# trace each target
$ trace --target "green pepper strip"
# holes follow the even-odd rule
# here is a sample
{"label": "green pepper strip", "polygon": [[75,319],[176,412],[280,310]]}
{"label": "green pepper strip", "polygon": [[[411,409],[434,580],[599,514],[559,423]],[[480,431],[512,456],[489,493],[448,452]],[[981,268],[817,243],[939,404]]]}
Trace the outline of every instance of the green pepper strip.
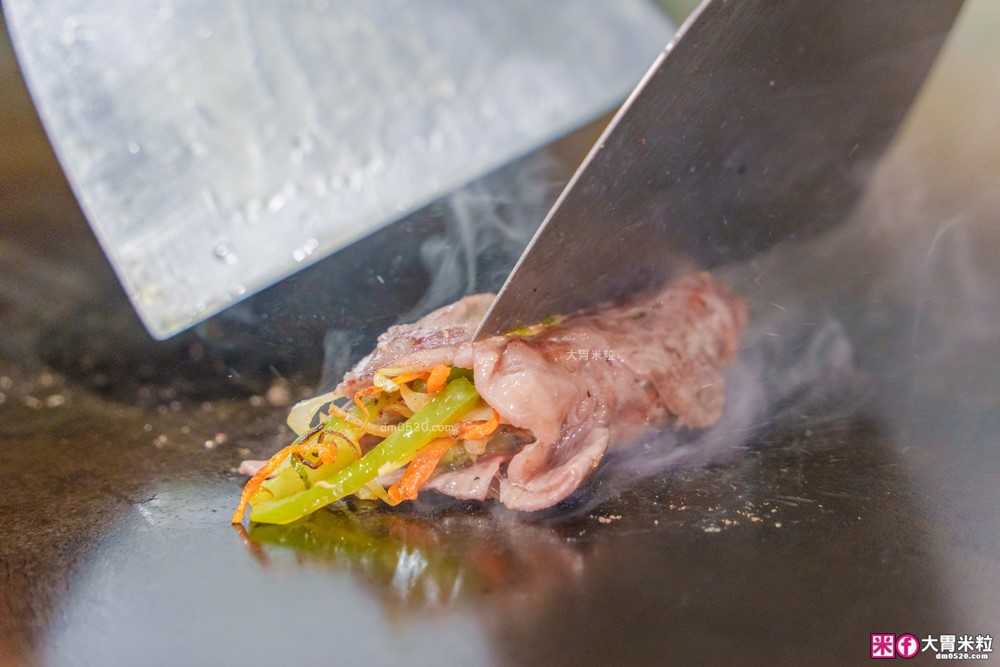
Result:
{"label": "green pepper strip", "polygon": [[318,481],[309,489],[288,497],[266,501],[253,506],[250,516],[251,521],[261,523],[287,524],[337,500],[356,492],[373,480],[406,465],[420,449],[442,434],[440,427],[455,422],[478,402],[479,395],[472,383],[464,377],[454,379],[430,401],[416,412],[402,427],[393,433],[366,455],[335,474],[327,480]]}
{"label": "green pepper strip", "polygon": [[[342,438],[330,432],[334,431],[351,440],[355,446],[363,432],[361,428],[336,416],[331,416],[314,437],[322,437],[333,438],[336,446],[336,456],[333,464],[325,464],[313,469],[294,462],[291,456],[278,469],[273,477],[265,481],[249,503],[253,505],[290,496],[309,488],[318,481],[332,476],[358,458],[357,450]],[[362,411],[358,406],[352,404],[346,412],[358,418],[375,418],[389,401],[387,396],[383,395],[365,403],[366,410]],[[319,459],[310,457],[314,462]]]}

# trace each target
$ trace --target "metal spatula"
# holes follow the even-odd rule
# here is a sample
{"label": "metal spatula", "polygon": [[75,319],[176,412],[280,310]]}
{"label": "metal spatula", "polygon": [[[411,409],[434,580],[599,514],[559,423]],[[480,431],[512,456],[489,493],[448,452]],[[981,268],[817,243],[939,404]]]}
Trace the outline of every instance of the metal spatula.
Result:
{"label": "metal spatula", "polygon": [[712,267],[745,258],[785,240],[804,237],[837,224],[848,214],[908,110],[960,8],[962,0],[709,0],[691,17],[611,123],[554,206],[500,292],[476,336],[490,335],[655,285],[683,270]]}
{"label": "metal spatula", "polygon": [[177,332],[472,179],[606,112],[626,96],[671,34],[671,24],[646,0],[475,1],[327,0],[4,0],[4,9],[28,84],[61,162],[105,250],[149,330],[160,338]]}

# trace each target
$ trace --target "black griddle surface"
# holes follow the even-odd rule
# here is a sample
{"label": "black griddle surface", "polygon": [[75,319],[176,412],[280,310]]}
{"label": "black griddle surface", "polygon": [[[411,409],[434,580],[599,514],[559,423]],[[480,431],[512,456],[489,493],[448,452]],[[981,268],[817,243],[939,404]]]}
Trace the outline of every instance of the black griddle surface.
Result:
{"label": "black griddle surface", "polygon": [[[287,437],[285,404],[316,384],[323,319],[302,324],[280,298],[302,287],[281,287],[260,297],[277,323],[252,346],[253,330],[219,320],[164,344],[148,339],[126,301],[59,173],[4,43],[0,58],[4,95],[0,185],[0,664],[107,665],[161,664],[652,665],[671,664],[838,665],[867,663],[870,632],[1000,635],[1000,546],[998,441],[1000,437],[1000,346],[997,334],[958,338],[954,344],[927,347],[935,329],[914,329],[914,307],[860,288],[874,271],[836,267],[823,275],[847,276],[829,299],[850,332],[859,366],[872,380],[863,404],[838,413],[786,415],[781,429],[764,430],[744,450],[705,466],[670,470],[629,486],[601,502],[532,518],[467,504],[430,504],[419,509],[327,511],[297,525],[236,531],[228,522],[243,480],[233,471],[241,459],[266,456]],[[770,268],[745,286],[764,304],[769,284],[789,285]],[[404,309],[413,299],[383,294],[387,314]],[[864,265],[877,257],[867,245],[848,255]],[[924,314],[947,307],[935,298],[916,300]]]}

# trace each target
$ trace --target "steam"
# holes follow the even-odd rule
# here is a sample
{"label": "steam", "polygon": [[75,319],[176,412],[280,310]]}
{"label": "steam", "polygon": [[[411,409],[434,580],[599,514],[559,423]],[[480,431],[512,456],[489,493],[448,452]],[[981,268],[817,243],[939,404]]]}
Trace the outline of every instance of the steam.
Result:
{"label": "steam", "polygon": [[[500,288],[554,200],[565,179],[564,169],[552,155],[542,150],[475,181],[433,204],[421,214],[430,222],[430,230],[418,250],[421,263],[429,277],[427,289],[413,307],[399,316],[397,323],[411,322],[436,309],[476,292],[496,292]],[[320,383],[320,390],[329,390],[338,383],[346,371],[375,345],[370,332],[354,329],[336,329],[327,332],[324,341],[325,361]]]}
{"label": "steam", "polygon": [[[727,403],[721,420],[711,428],[693,431],[669,429],[652,435],[632,447],[615,447],[593,479],[585,501],[576,496],[575,509],[591,507],[641,479],[676,466],[702,464],[736,452],[763,435],[789,428],[800,429],[848,416],[860,405],[868,390],[865,376],[856,369],[851,338],[837,315],[802,295],[776,293],[762,278],[763,274],[777,275],[800,250],[779,249],[766,258],[720,272],[719,277],[737,292],[747,296],[751,306],[751,323],[738,360],[727,376]],[[469,185],[433,205],[425,214],[439,226],[423,240],[418,253],[429,276],[427,289],[412,309],[400,316],[399,322],[408,322],[471,293],[497,290],[522,252],[556,194],[558,179],[556,162],[543,152]],[[365,332],[338,330],[327,333],[324,387],[335,385],[352,363],[374,345]]]}
{"label": "steam", "polygon": [[[615,449],[606,458],[575,507],[589,509],[641,478],[681,466],[698,465],[745,451],[747,447],[864,414],[904,442],[914,415],[924,424],[953,424],[946,398],[973,395],[994,396],[1000,348],[1000,242],[1000,192],[995,183],[1000,164],[994,138],[999,97],[983,91],[1000,89],[1000,68],[971,67],[987,58],[1000,63],[1000,55],[989,31],[969,31],[976,21],[965,15],[964,38],[947,50],[929,87],[894,148],[882,162],[852,216],[826,235],[804,243],[781,245],[747,263],[717,271],[715,276],[747,299],[752,313],[739,358],[728,374],[725,412],[716,426],[698,431],[669,430],[653,434],[634,446]],[[428,290],[401,321],[410,321],[465,294],[498,289],[554,197],[559,179],[551,158],[543,156],[510,167],[439,202],[432,209],[442,228],[424,241],[419,254],[430,275]],[[336,380],[359,354],[345,355],[343,343],[359,344],[356,334],[335,331],[328,338],[329,379]],[[998,13],[994,5],[979,2],[974,11]],[[927,405],[940,405],[941,415],[927,415]],[[805,446],[820,446],[807,438]]]}
{"label": "steam", "polygon": [[429,288],[413,309],[401,316],[400,321],[405,323],[469,294],[498,290],[539,225],[556,193],[555,161],[546,153],[541,152],[481,179],[450,195],[433,206],[431,214],[444,222],[443,231],[426,239],[420,249],[422,263],[431,276]]}
{"label": "steam", "polygon": [[589,511],[639,481],[678,467],[699,466],[740,455],[751,445],[780,438],[790,433],[810,433],[824,425],[851,417],[872,393],[869,378],[857,368],[854,359],[854,348],[841,322],[832,315],[797,308],[781,310],[770,304],[756,304],[756,316],[745,336],[739,357],[726,375],[726,401],[722,416],[717,423],[705,429],[693,430],[667,428],[650,434],[637,444],[611,450],[581,496],[568,501],[563,509],[573,515]]}

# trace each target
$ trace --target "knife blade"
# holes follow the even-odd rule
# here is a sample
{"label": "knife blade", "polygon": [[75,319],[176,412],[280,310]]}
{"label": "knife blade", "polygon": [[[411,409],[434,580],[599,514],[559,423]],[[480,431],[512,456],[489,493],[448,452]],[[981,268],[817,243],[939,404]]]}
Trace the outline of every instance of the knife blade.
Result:
{"label": "knife blade", "polygon": [[683,271],[708,269],[750,257],[783,241],[804,238],[833,227],[847,216],[910,107],[962,5],[962,0],[841,0],[823,3],[813,0],[708,0],[687,20],[610,123],[554,205],[509,276],[476,333],[478,339],[655,286]]}
{"label": "knife blade", "polygon": [[141,318],[155,337],[165,338],[309,265],[448,192],[606,112],[626,96],[672,31],[671,23],[646,0],[564,0],[558,3],[427,0],[421,3],[330,0],[261,2],[182,0],[4,0],[3,7],[25,77],[57,155],[92,226]]}

